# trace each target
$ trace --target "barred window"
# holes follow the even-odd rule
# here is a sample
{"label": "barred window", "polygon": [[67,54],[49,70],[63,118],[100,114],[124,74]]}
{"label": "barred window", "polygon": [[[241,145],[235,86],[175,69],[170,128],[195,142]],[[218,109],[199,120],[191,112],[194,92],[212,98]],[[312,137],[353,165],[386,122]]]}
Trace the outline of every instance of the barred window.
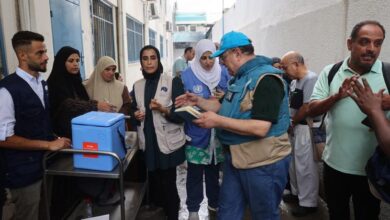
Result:
{"label": "barred window", "polygon": [[164,40],[162,35],[160,35],[160,51],[161,57],[164,57]]}
{"label": "barred window", "polygon": [[128,55],[128,61],[130,62],[134,62],[139,61],[139,53],[143,46],[143,40],[144,36],[143,27],[142,23],[141,23],[133,18],[127,16],[126,20],[127,32]]}
{"label": "barred window", "polygon": [[156,32],[151,29],[149,29],[149,44],[155,46],[156,48]]}
{"label": "barred window", "polygon": [[92,7],[93,15],[93,33],[94,37],[95,65],[99,58],[103,56],[109,56],[115,59],[114,31],[113,8],[109,5],[100,0],[93,0]]}

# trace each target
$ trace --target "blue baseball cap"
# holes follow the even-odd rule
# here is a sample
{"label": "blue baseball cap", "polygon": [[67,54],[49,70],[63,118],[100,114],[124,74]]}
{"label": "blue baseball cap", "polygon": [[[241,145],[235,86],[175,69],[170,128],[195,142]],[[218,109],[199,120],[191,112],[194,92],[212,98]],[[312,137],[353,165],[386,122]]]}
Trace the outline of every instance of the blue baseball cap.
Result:
{"label": "blue baseball cap", "polygon": [[252,43],[251,42],[247,36],[240,32],[231,31],[231,32],[224,34],[221,40],[220,49],[211,55],[211,57],[217,57],[221,55],[226,51],[230,49],[242,46],[250,45]]}

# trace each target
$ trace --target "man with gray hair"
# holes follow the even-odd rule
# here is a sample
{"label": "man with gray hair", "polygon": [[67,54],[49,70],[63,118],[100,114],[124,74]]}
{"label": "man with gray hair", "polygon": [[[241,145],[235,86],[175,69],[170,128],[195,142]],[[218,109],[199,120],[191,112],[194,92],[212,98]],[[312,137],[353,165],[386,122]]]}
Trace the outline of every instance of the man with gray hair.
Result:
{"label": "man with gray hair", "polygon": [[[282,56],[281,65],[288,77],[293,80],[290,86],[290,108],[292,132],[290,134],[290,138],[293,148],[293,156],[291,162],[289,171],[291,190],[291,194],[286,195],[282,198],[286,203],[294,200],[299,200],[299,206],[292,210],[292,214],[297,217],[304,216],[317,210],[319,182],[318,169],[317,163],[314,161],[312,144],[310,134],[310,128],[307,123],[306,119],[308,116],[308,105],[313,89],[318,77],[316,73],[309,71],[304,62],[303,56],[297,52],[291,51]],[[321,118],[318,117],[313,119],[318,127],[321,122]]]}

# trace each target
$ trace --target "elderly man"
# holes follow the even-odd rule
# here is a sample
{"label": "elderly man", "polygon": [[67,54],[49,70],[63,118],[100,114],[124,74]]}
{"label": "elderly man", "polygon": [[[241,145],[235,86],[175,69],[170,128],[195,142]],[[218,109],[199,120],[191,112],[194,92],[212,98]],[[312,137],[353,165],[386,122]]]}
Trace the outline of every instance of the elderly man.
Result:
{"label": "elderly man", "polygon": [[380,202],[370,194],[365,169],[368,158],[373,154],[377,141],[373,132],[360,122],[366,117],[348,95],[355,77],[365,78],[375,93],[386,87],[382,71],[382,63],[378,59],[385,36],[385,31],[382,25],[376,21],[364,21],[355,25],[347,42],[347,47],[351,54],[343,61],[332,79],[329,75],[333,65],[326,66],[320,75],[313,92],[309,106],[309,110],[312,115],[318,115],[327,112],[326,125],[327,134],[325,150],[323,154],[324,166],[324,184],[327,203],[331,220],[338,219],[350,219],[349,201],[352,196],[355,219],[368,219],[373,220],[378,219],[380,208]]}
{"label": "elderly man", "polygon": [[244,208],[249,205],[252,219],[279,219],[279,206],[284,188],[287,181],[288,166],[290,161],[291,146],[288,140],[287,130],[289,125],[289,119],[287,95],[287,87],[281,77],[282,71],[273,67],[271,58],[255,55],[252,43],[242,32],[229,32],[222,37],[220,50],[216,51],[212,56],[218,56],[233,77],[221,104],[217,99],[204,99],[193,94],[188,93],[177,98],[176,105],[195,105],[207,111],[200,116],[201,117],[193,122],[204,128],[218,128],[217,135],[225,150],[225,161],[223,169],[224,174],[220,193],[218,219],[229,220],[242,219]]}
{"label": "elderly man", "polygon": [[[293,155],[289,171],[291,190],[291,194],[282,197],[286,203],[292,200],[288,198],[296,198],[299,202],[299,206],[291,211],[294,216],[304,216],[317,210],[319,182],[318,169],[317,163],[314,161],[312,144],[310,136],[310,131],[306,119],[308,115],[308,104],[315,84],[317,80],[317,74],[308,70],[305,64],[303,56],[297,52],[292,51],[285,54],[281,60],[281,65],[285,72],[292,81],[290,87],[290,108],[292,132],[290,135],[291,142],[293,146]],[[319,125],[322,118],[318,117],[314,119]]]}
{"label": "elderly man", "polygon": [[186,47],[184,51],[184,55],[177,58],[174,63],[172,71],[173,75],[173,77],[179,76],[180,77],[182,72],[189,66],[189,63],[187,63],[193,59],[195,55],[195,49],[194,51],[193,47]]}
{"label": "elderly man", "polygon": [[70,140],[66,138],[54,138],[51,128],[49,115],[47,87],[45,82],[39,72],[45,72],[48,58],[46,54],[46,47],[44,43],[44,37],[40,34],[28,31],[20,31],[15,34],[12,39],[12,44],[18,59],[19,63],[15,73],[8,76],[0,82],[0,161],[3,163],[5,175],[5,186],[10,190],[9,203],[14,203],[15,207],[14,215],[12,219],[18,219],[22,220],[29,219],[33,220],[38,219],[38,215],[41,190],[41,181],[43,172],[42,167],[42,158],[45,151],[50,150],[58,150],[70,146]]}

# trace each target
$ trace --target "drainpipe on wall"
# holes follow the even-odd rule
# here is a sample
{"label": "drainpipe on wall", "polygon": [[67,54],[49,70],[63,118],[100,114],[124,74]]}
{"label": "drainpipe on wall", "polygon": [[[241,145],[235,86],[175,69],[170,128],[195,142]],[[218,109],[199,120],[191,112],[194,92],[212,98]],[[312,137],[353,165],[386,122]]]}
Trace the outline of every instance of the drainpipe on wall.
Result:
{"label": "drainpipe on wall", "polygon": [[121,72],[124,79],[124,82],[126,82],[127,68],[127,58],[125,48],[126,50],[126,44],[124,35],[125,37],[126,35],[125,30],[125,24],[124,19],[126,19],[125,15],[123,11],[124,7],[123,4],[123,0],[118,0],[118,11],[117,15],[118,27],[117,29],[118,43],[118,71]]}
{"label": "drainpipe on wall", "polygon": [[224,34],[224,0],[222,0],[222,23],[221,21],[222,25],[221,24],[222,27],[222,37]]}
{"label": "drainpipe on wall", "polygon": [[30,8],[30,4],[29,0],[19,0],[15,1],[17,12],[17,20],[18,30],[31,30],[31,23]]}
{"label": "drainpipe on wall", "polygon": [[148,45],[149,43],[149,18],[148,7],[148,3],[147,1],[143,1],[143,6],[144,28],[144,45]]}

